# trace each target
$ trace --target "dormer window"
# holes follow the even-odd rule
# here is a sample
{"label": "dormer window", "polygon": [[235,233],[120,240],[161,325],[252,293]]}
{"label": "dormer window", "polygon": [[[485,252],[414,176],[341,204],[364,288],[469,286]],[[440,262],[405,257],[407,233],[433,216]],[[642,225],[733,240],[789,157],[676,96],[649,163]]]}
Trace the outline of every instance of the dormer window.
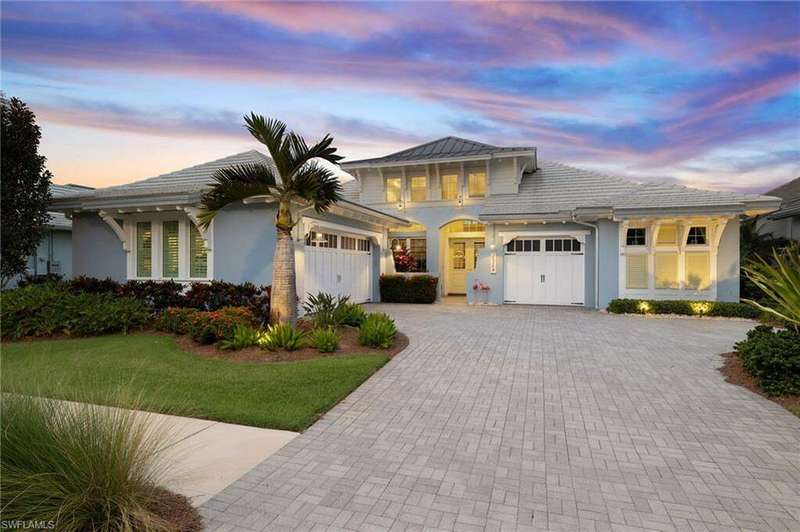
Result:
{"label": "dormer window", "polygon": [[397,178],[387,178],[385,181],[385,187],[386,203],[399,203],[402,198],[402,181],[399,177]]}
{"label": "dormer window", "polygon": [[689,230],[686,245],[707,245],[707,240],[706,227],[702,226],[692,226]]}
{"label": "dormer window", "polygon": [[415,176],[411,178],[410,182],[411,192],[411,201],[416,202],[421,202],[427,200],[427,178],[424,176]]}
{"label": "dormer window", "polygon": [[480,198],[485,197],[486,191],[486,172],[470,172],[468,178],[468,193],[470,198]]}

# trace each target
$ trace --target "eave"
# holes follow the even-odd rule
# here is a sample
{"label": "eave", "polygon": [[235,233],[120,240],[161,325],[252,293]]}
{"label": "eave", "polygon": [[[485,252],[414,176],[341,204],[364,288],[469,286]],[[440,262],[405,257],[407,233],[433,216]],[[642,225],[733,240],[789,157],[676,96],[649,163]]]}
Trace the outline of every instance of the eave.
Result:
{"label": "eave", "polygon": [[370,159],[341,163],[340,167],[344,170],[367,169],[385,168],[415,166],[430,164],[439,164],[482,161],[505,158],[522,157],[528,156],[536,158],[536,150],[520,150],[518,151],[511,151],[469,156],[456,157],[431,158],[402,161],[382,161],[379,159]]}

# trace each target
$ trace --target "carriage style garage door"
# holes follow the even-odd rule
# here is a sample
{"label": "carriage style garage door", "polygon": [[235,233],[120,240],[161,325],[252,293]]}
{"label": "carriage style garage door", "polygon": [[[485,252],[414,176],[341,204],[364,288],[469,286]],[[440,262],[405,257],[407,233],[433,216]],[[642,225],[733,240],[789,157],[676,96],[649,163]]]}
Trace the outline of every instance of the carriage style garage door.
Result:
{"label": "carriage style garage door", "polygon": [[372,262],[370,241],[366,238],[326,232],[307,236],[304,263],[304,280],[303,289],[306,295],[311,294],[315,295],[320,292],[349,296],[351,301],[360,303],[369,301],[371,296]]}
{"label": "carriage style garage door", "polygon": [[504,258],[504,268],[505,298],[507,303],[559,305],[584,305],[584,252],[580,242],[572,238],[517,238],[507,243]]}

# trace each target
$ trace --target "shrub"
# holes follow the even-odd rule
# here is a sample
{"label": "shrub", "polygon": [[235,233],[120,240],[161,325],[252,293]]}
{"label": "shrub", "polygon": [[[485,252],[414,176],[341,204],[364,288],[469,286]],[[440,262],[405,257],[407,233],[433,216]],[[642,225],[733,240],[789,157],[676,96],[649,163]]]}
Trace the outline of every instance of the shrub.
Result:
{"label": "shrub", "polygon": [[280,348],[284,349],[288,351],[293,351],[302,348],[305,342],[306,333],[297,329],[290,324],[285,323],[270,326],[260,335],[259,342],[260,346],[271,351],[274,351]]}
{"label": "shrub", "polygon": [[327,353],[335,351],[338,347],[341,339],[334,329],[325,329],[319,328],[312,331],[310,337],[310,342],[319,352]]}
{"label": "shrub", "polygon": [[770,326],[760,325],[749,331],[745,340],[736,344],[736,351],[746,371],[755,378],[762,390],[769,395],[795,395],[800,394],[800,334],[792,330],[773,331]]}
{"label": "shrub", "polygon": [[118,297],[104,293],[87,293],[73,294],[64,291],[60,284],[27,285],[29,286],[3,292],[0,314],[0,327],[4,338],[18,339],[30,336],[46,336],[56,334],[82,336],[97,335],[118,332],[126,333],[130,330],[147,324],[151,316],[149,308],[141,301],[127,297]]}
{"label": "shrub", "polygon": [[744,300],[762,311],[786,323],[797,331],[800,331],[800,245],[794,244],[789,246],[780,254],[773,248],[773,265],[758,256],[743,269],[747,276],[765,295],[768,300],[767,304],[752,300]]}
{"label": "shrub", "polygon": [[46,284],[55,284],[63,282],[63,275],[51,273],[49,274],[41,274],[37,275],[25,274],[17,283],[17,287],[24,287],[29,285]]}
{"label": "shrub", "polygon": [[192,319],[200,311],[193,308],[167,308],[157,316],[154,322],[155,328],[160,331],[183,335],[188,334]]}
{"label": "shrub", "polygon": [[258,345],[259,337],[259,330],[247,325],[239,324],[234,327],[233,334],[230,338],[226,338],[221,341],[220,346],[222,349],[229,350],[237,350]]}
{"label": "shrub", "polygon": [[161,281],[147,280],[143,281],[137,280],[132,280],[120,286],[117,292],[120,295],[138,298],[144,301],[152,308],[158,312],[169,307],[184,306],[183,285],[174,281],[169,280]]}
{"label": "shrub", "polygon": [[255,316],[249,309],[242,307],[227,307],[216,311],[198,312],[190,317],[189,334],[193,340],[201,344],[206,345],[233,338],[235,329],[238,325],[253,326],[256,322]]}
{"label": "shrub", "polygon": [[66,288],[70,291],[74,293],[84,292],[89,293],[107,293],[116,294],[120,292],[121,288],[121,284],[111,278],[101,279],[84,276],[80,276],[66,281]]}
{"label": "shrub", "polygon": [[613,299],[608,306],[608,311],[612,313],[661,314],[696,315],[727,317],[735,317],[757,319],[761,315],[759,311],[748,305],[742,303],[710,301],[672,300],[617,299]]}
{"label": "shrub", "polygon": [[348,304],[349,296],[335,296],[331,294],[320,292],[315,296],[310,294],[303,306],[316,328],[333,328],[337,327],[341,324],[344,317],[345,307]]}
{"label": "shrub", "polygon": [[436,301],[438,278],[430,275],[414,275],[410,276],[398,275],[381,275],[380,280],[380,293],[382,302],[404,303],[432,303]]}
{"label": "shrub", "polygon": [[218,310],[225,307],[246,307],[262,321],[269,315],[270,287],[258,286],[251,283],[236,284],[219,281],[212,281],[208,283],[195,282],[191,284],[189,290],[185,293],[183,306],[207,310]]}
{"label": "shrub", "polygon": [[384,313],[372,313],[368,315],[359,328],[358,340],[361,345],[374,347],[385,348],[391,347],[396,331],[394,320]]}
{"label": "shrub", "polygon": [[367,313],[362,306],[356,303],[346,303],[343,307],[341,313],[341,324],[356,327],[360,326],[367,317]]}
{"label": "shrub", "polygon": [[2,430],[0,437],[0,486],[3,496],[3,521],[52,522],[58,531],[173,530],[175,526],[152,511],[163,492],[158,486],[163,472],[158,454],[165,448],[166,432],[151,416],[131,410],[47,400],[24,395],[11,394],[4,397],[0,406]]}

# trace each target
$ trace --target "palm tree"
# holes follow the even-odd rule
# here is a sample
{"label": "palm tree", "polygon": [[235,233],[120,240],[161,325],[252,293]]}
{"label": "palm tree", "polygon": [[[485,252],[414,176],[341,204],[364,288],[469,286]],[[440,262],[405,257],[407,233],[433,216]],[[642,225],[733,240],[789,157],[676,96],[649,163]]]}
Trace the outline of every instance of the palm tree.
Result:
{"label": "palm tree", "polygon": [[340,200],[341,186],[331,170],[321,165],[317,160],[321,159],[335,164],[343,158],[336,154],[336,148],[332,146],[333,138],[328,134],[318,143],[309,147],[301,136],[287,129],[285,122],[252,114],[244,117],[247,129],[260,142],[266,146],[274,164],[242,164],[219,170],[215,174],[215,184],[202,196],[200,222],[207,227],[218,213],[226,206],[253,196],[265,195],[274,199],[278,205],[275,223],[277,238],[274,256],[270,311],[270,323],[295,323],[297,318],[297,302],[294,245],[291,232],[297,222],[293,216],[292,208],[297,206],[314,209],[321,213]]}

